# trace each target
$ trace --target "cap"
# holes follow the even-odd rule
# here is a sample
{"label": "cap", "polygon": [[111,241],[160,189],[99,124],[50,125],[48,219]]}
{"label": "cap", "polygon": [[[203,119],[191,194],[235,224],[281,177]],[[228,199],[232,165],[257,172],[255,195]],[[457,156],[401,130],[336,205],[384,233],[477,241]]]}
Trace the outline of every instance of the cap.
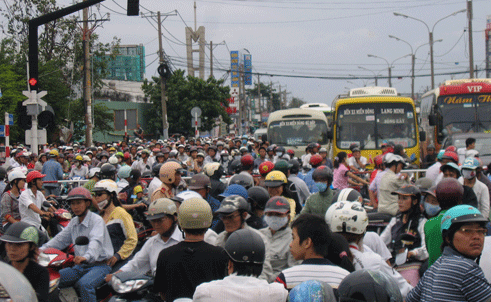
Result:
{"label": "cap", "polygon": [[428,189],[424,190],[423,190],[420,192],[424,195],[429,194],[436,198],[437,198],[436,195],[436,186],[434,186]]}
{"label": "cap", "polygon": [[283,197],[279,196],[275,196],[275,197],[270,198],[266,204],[264,211],[266,213],[271,212],[282,213],[286,213],[290,212],[290,205],[288,201]]}
{"label": "cap", "polygon": [[433,181],[429,178],[425,177],[423,177],[416,180],[415,184],[420,190],[424,190],[429,189],[432,185]]}
{"label": "cap", "polygon": [[414,185],[404,185],[396,191],[395,191],[390,194],[395,195],[412,195],[421,194],[421,191]]}

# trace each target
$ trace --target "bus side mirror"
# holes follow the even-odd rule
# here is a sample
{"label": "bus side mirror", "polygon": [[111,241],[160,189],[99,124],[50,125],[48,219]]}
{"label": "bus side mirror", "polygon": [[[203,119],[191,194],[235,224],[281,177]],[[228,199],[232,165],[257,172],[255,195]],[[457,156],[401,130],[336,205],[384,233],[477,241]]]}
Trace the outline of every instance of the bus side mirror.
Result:
{"label": "bus side mirror", "polygon": [[427,141],[426,140],[426,132],[424,131],[420,131],[419,136],[421,142]]}
{"label": "bus side mirror", "polygon": [[334,139],[333,138],[333,131],[332,130],[328,130],[326,136],[327,134],[327,138],[330,140]]}
{"label": "bus side mirror", "polygon": [[440,145],[443,141],[444,137],[443,133],[438,133],[437,137],[437,141]]}
{"label": "bus side mirror", "polygon": [[436,115],[434,114],[430,114],[429,117],[429,125],[431,126],[435,126],[437,123]]}
{"label": "bus side mirror", "polygon": [[267,134],[262,134],[261,139],[264,143],[265,142],[267,141]]}

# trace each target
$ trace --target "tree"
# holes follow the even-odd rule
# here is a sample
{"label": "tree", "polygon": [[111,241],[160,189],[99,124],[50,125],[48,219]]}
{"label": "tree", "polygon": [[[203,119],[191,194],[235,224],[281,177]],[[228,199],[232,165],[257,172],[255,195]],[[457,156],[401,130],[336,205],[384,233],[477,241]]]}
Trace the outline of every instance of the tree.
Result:
{"label": "tree", "polygon": [[288,103],[287,108],[298,108],[302,105],[307,104],[302,99],[295,97],[293,97],[291,101]]}
{"label": "tree", "polygon": [[[18,103],[22,103],[26,99],[24,95],[22,94],[22,90],[25,89],[26,85],[22,77],[13,71],[13,67],[4,63],[0,63],[0,88],[2,93],[2,97],[0,99],[0,112],[8,112],[12,114],[16,112]],[[19,141],[24,138],[24,131],[19,126],[19,121],[14,116],[14,126],[10,127],[10,133],[11,141]],[[2,117],[0,115],[0,121],[4,122]]]}
{"label": "tree", "polygon": [[[70,112],[70,120],[74,122],[74,127],[73,140],[85,140],[85,124],[84,120],[85,112],[85,107],[83,99],[79,97],[79,99],[69,102]],[[108,133],[110,129],[112,129],[113,114],[109,110],[105,104],[99,103],[94,104],[94,132],[100,132],[104,134]]]}
{"label": "tree", "polygon": [[[231,120],[225,110],[228,105],[226,99],[230,98],[229,87],[223,86],[223,80],[217,80],[209,77],[206,81],[198,78],[189,76],[185,77],[183,70],[176,70],[166,83],[167,105],[167,111],[169,127],[169,133],[178,133],[186,135],[191,135],[194,131],[192,124],[192,117],[190,112],[193,107],[198,107],[202,110],[200,131],[211,131],[216,124],[216,120],[221,116],[225,123],[230,124]],[[153,134],[162,133],[161,99],[160,78],[153,77],[151,82],[146,79],[141,87],[147,97],[153,102],[153,108],[146,113],[148,130]]]}

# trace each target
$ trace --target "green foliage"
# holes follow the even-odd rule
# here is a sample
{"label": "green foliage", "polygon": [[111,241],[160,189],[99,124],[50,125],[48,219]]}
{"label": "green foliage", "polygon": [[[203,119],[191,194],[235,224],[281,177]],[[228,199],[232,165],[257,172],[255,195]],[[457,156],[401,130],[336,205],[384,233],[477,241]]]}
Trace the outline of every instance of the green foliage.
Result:
{"label": "green foliage", "polygon": [[[73,140],[78,141],[85,141],[85,124],[84,120],[85,116],[85,107],[83,99],[79,98],[81,99],[74,100],[68,103],[70,114],[70,120],[74,121],[74,127]],[[94,125],[93,132],[100,132],[106,135],[113,128],[112,124],[113,116],[112,112],[108,109],[106,105],[101,103],[94,104],[94,110],[97,114],[94,115]]]}
{"label": "green foliage", "polygon": [[[216,125],[216,121],[221,115],[225,123],[230,124],[231,120],[224,107],[229,106],[225,99],[230,98],[229,87],[223,86],[223,80],[217,80],[209,77],[206,81],[198,78],[189,76],[185,77],[183,70],[177,70],[166,83],[167,103],[167,112],[169,127],[169,134],[174,133],[180,133],[186,135],[190,135],[195,132],[191,124],[192,119],[190,111],[194,107],[200,107],[202,111],[200,131],[210,131]],[[162,133],[161,97],[160,78],[153,77],[151,82],[145,80],[142,88],[146,97],[150,98],[153,103],[153,108],[146,113],[148,130],[153,133]]]}
{"label": "green foliage", "polygon": [[306,102],[301,99],[294,97],[293,97],[291,101],[288,103],[287,108],[298,108],[302,105],[306,104]]}
{"label": "green foliage", "polygon": [[[25,100],[26,98],[22,93],[27,84],[22,77],[15,73],[12,66],[2,63],[0,66],[0,88],[3,96],[0,99],[0,113],[8,112],[14,115],[14,126],[10,126],[10,133],[11,141],[23,141],[24,135],[24,130],[19,127],[18,120],[16,113],[17,104]],[[0,123],[4,124],[4,120],[3,116],[0,116]]]}

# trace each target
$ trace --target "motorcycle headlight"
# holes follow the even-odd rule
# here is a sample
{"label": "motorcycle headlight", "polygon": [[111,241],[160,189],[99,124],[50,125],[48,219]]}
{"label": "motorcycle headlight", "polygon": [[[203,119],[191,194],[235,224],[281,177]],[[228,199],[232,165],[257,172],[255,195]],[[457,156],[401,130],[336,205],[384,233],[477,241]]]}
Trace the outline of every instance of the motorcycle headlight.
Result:
{"label": "motorcycle headlight", "polygon": [[[52,255],[41,252],[38,258],[38,261],[39,265],[44,266],[42,267],[47,267],[53,259],[55,259],[57,255]],[[58,260],[57,262],[59,262]]]}
{"label": "motorcycle headlight", "polygon": [[111,280],[111,283],[112,287],[116,292],[121,294],[126,293],[137,290],[147,283],[149,281],[144,279],[130,280],[123,282],[116,276],[114,275]]}
{"label": "motorcycle headlight", "polygon": [[70,220],[72,219],[72,215],[68,212],[65,212],[60,215],[61,217],[62,218],[66,220]]}

